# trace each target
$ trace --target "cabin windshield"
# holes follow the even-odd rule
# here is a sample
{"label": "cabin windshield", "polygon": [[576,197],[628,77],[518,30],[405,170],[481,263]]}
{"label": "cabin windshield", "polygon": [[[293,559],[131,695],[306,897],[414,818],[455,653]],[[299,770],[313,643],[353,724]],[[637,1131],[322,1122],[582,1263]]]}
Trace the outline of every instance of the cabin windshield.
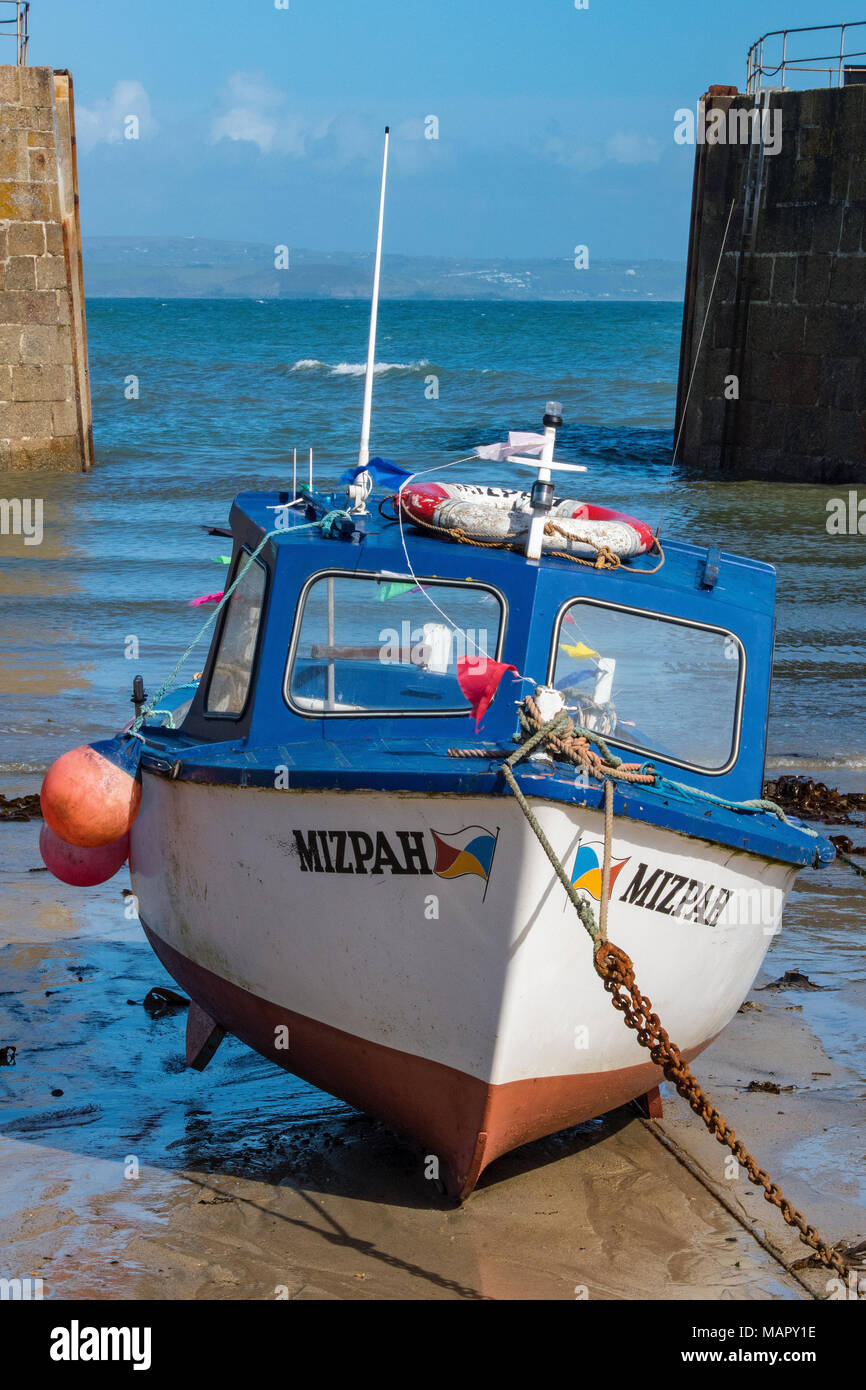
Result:
{"label": "cabin windshield", "polygon": [[463,657],[481,660],[499,655],[504,626],[504,601],[496,591],[479,585],[382,575],[334,574],[316,575],[308,584],[302,597],[287,673],[286,696],[291,706],[306,714],[464,714],[469,706],[457,682],[457,662]]}
{"label": "cabin windshield", "polygon": [[242,553],[239,563],[248,565],[228,601],[217,654],[208,688],[206,709],[208,714],[238,717],[244,711],[249,691],[266,581],[266,570],[260,562],[248,563],[248,554]]}
{"label": "cabin windshield", "polygon": [[718,773],[729,769],[737,756],[745,659],[740,641],[727,630],[688,623],[660,615],[583,600],[573,602],[562,614],[556,629],[549,679],[565,697],[567,708],[575,722],[639,752],[701,771]]}

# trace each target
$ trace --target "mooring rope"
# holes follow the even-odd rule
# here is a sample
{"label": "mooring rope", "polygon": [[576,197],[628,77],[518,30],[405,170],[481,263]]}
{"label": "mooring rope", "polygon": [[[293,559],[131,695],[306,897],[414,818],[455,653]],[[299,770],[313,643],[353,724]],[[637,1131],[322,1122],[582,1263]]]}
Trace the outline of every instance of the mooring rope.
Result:
{"label": "mooring rope", "polygon": [[[163,684],[126,731],[126,737],[137,738],[143,742],[144,738],[140,730],[148,715],[157,712],[158,703],[172,687],[176,678],[200,640],[212,625],[234,592],[241,580],[269,541],[280,535],[319,528],[327,537],[336,517],[349,514],[338,509],[329,512],[319,520],[288,528],[277,527],[267,532],[258,545],[239,569],[233,581],[227,588],[207,619],[186,649]],[[286,504],[286,509],[294,504]]]}
{"label": "mooring rope", "polygon": [[[589,775],[599,780],[611,778],[619,781],[650,786],[659,791],[672,791],[680,800],[701,799],[728,809],[749,814],[769,813],[791,827],[813,838],[819,838],[819,833],[810,827],[791,820],[780,805],[774,801],[764,798],[734,801],[665,777],[656,772],[652,764],[626,763],[612,753],[603,737],[597,732],[575,724],[564,709],[545,724],[534,698],[527,695],[517,713],[524,735],[534,734],[545,727],[548,731],[546,746],[552,756],[584,768]],[[496,757],[496,750],[452,749],[447,750],[450,757]],[[866,877],[866,871],[853,864],[854,869]],[[594,742],[600,751],[597,755],[590,746]]]}
{"label": "mooring rope", "polygon": [[[523,813],[526,817],[582,923],[594,941],[601,939],[601,928],[596,922],[591,909],[577,893],[514,777],[513,766],[549,736],[550,729],[545,725],[512,753],[508,759],[501,765],[501,769]],[[548,723],[554,727],[561,718],[561,713]]]}
{"label": "mooring rope", "polygon": [[607,777],[604,782],[604,836],[602,878],[602,886],[599,916],[601,938],[607,940],[607,926],[610,895],[610,875],[612,856],[613,822],[613,783]]}
{"label": "mooring rope", "polygon": [[836,846],[836,856],[848,866],[858,875],[862,877],[866,877],[866,868],[858,864],[845,853]]}
{"label": "mooring rope", "polygon": [[766,798],[747,799],[739,802],[730,800],[686,784],[657,775],[656,786],[661,790],[672,788],[685,794],[682,799],[688,800],[692,797],[708,801],[728,809],[757,814],[764,812],[772,814],[787,825],[814,838],[819,838],[819,833],[810,827],[790,819],[782,807],[774,801]]}

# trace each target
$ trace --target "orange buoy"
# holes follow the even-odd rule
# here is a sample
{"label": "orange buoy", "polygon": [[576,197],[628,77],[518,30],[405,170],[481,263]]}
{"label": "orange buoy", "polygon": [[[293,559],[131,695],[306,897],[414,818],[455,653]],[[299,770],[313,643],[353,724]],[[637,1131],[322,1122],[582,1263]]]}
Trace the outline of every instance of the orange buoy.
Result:
{"label": "orange buoy", "polygon": [[83,745],[64,754],[49,768],[42,785],[40,796],[44,819],[58,838],[69,845],[90,848],[110,845],[128,832],[138,813],[141,796],[141,782],[139,773],[140,741],[116,737],[90,745]]}
{"label": "orange buoy", "polygon": [[41,829],[39,843],[40,853],[46,867],[59,881],[75,886],[94,886],[105,882],[116,874],[129,856],[129,836],[127,832],[111,843],[92,848],[86,848],[69,844],[58,837],[46,822]]}

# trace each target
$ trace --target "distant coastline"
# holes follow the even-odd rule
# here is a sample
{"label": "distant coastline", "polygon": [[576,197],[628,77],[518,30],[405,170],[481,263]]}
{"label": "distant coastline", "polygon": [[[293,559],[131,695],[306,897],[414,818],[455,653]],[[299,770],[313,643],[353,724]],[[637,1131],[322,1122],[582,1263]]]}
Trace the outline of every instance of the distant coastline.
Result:
{"label": "distant coastline", "polygon": [[[194,238],[129,237],[89,237],[84,242],[85,289],[89,298],[314,299],[345,300],[369,298],[373,257],[366,253],[323,252],[288,248],[281,253],[288,267],[276,269],[277,248],[266,244]],[[458,258],[386,255],[383,263],[382,298],[393,300],[603,302],[649,303],[683,301],[685,263],[661,260],[639,261],[590,260],[589,268],[577,270],[572,259]]]}

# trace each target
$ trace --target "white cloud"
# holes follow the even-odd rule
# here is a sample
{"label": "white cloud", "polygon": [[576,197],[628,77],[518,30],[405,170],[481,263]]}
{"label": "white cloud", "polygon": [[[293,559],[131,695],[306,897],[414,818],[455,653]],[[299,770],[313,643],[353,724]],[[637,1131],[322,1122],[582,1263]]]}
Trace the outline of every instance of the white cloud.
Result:
{"label": "white cloud", "polygon": [[279,110],[285,101],[285,95],[265,80],[252,73],[237,72],[229,78],[219,98],[221,111],[212,121],[210,134],[213,143],[225,139],[255,143],[264,154],[273,148],[280,124]]}
{"label": "white cloud", "polygon": [[550,122],[538,147],[542,156],[551,162],[583,173],[590,172],[610,163],[633,165],[658,162],[662,153],[662,145],[655,139],[641,132],[619,131],[593,141],[563,131],[558,122]]}
{"label": "white cloud", "polygon": [[322,161],[337,167],[356,166],[373,158],[381,144],[382,134],[370,122],[352,114],[342,114],[322,123],[317,132],[313,144],[313,151]]}
{"label": "white cloud", "polygon": [[581,172],[589,172],[600,167],[605,161],[603,152],[599,144],[589,144],[562,133],[558,123],[551,122],[538,147],[542,157],[552,163]]}
{"label": "white cloud", "polygon": [[211,121],[210,136],[212,144],[224,139],[255,144],[262,153],[276,152],[295,157],[307,155],[309,142],[325,133],[327,127],[288,111],[286,94],[260,75],[248,72],[236,72],[228,80],[219,97],[220,112]]}
{"label": "white cloud", "polygon": [[605,151],[609,158],[615,162],[630,165],[659,162],[663,148],[658,141],[642,132],[628,132],[622,131],[611,135],[605,143]]}
{"label": "white cloud", "polygon": [[[259,72],[239,70],[230,75],[217,95],[207,134],[212,145],[225,140],[254,147],[258,152],[293,159],[314,159],[322,169],[377,168],[381,159],[382,128],[378,121],[351,111],[316,117],[293,110],[289,93]],[[589,173],[611,163],[629,166],[657,163],[663,156],[663,144],[643,131],[611,129],[611,124],[596,119],[573,131],[554,118],[528,142],[536,157],[579,173]],[[145,139],[159,130],[148,93],[140,81],[117,81],[109,97],[76,108],[78,144],[86,151],[101,143],[118,144],[129,138],[127,122],[130,116],[137,118],[139,138]],[[408,175],[428,169],[432,151],[440,163],[447,152],[428,144],[424,119],[417,115],[392,125],[392,159],[395,169]]]}
{"label": "white cloud", "polygon": [[124,80],[116,84],[110,97],[97,102],[90,106],[77,105],[75,116],[77,142],[82,149],[87,150],[100,143],[117,144],[127,138],[128,118],[135,117],[138,124],[137,129],[138,138],[146,138],[157,130],[158,126],[152,115],[150,99],[145,87],[138,81]]}
{"label": "white cloud", "polygon": [[[217,111],[211,120],[209,135],[212,144],[225,140],[254,144],[262,154],[274,154],[292,158],[311,158],[324,169],[356,168],[366,165],[377,167],[381,157],[383,127],[366,117],[350,112],[315,118],[292,111],[288,94],[259,74],[239,71],[229,78],[217,96]],[[411,170],[418,161],[417,142],[423,135],[423,122],[406,122],[392,130],[394,159],[397,166]]]}

